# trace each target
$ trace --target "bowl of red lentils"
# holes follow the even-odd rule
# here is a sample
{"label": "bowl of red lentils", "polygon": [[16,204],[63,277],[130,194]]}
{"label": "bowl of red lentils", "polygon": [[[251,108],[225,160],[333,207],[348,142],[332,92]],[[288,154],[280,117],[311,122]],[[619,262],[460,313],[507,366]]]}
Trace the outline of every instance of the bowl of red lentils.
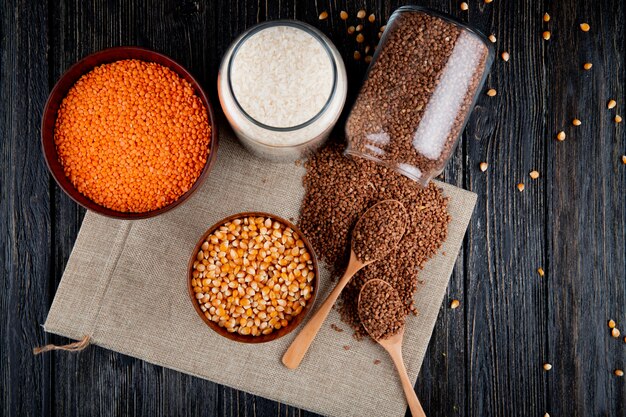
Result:
{"label": "bowl of red lentils", "polygon": [[193,306],[202,320],[217,333],[232,340],[247,343],[261,343],[275,340],[289,333],[299,325],[313,306],[317,292],[319,272],[315,255],[311,245],[294,224],[286,220],[271,214],[260,212],[247,212],[233,215],[218,222],[209,229],[196,244],[188,266],[188,290]]}
{"label": "bowl of red lentils", "polygon": [[85,208],[110,217],[125,219],[138,219],[152,217],[176,207],[192,195],[207,176],[215,160],[218,141],[213,111],[207,96],[195,78],[181,65],[165,55],[140,47],[116,47],[97,52],[80,60],[65,72],[51,91],[43,113],[41,131],[42,147],[48,168],[59,186],[68,196]]}

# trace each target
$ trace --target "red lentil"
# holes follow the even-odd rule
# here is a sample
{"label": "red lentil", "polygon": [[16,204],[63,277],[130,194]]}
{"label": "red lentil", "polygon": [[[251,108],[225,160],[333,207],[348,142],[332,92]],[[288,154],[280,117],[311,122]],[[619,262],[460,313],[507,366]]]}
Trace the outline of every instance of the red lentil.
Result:
{"label": "red lentil", "polygon": [[121,212],[147,212],[170,204],[190,189],[200,175],[208,158],[211,128],[208,119],[207,110],[188,82],[169,69],[159,64],[135,60],[123,60],[99,66],[79,79],[64,98],[58,113],[55,130],[55,144],[66,176],[79,191],[99,205]]}

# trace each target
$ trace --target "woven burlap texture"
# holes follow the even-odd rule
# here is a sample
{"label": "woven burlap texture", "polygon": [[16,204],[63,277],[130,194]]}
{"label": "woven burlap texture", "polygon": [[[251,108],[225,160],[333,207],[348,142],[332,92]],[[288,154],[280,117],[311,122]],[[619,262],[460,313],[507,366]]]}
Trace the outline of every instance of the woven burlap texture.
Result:
{"label": "woven burlap texture", "polygon": [[[367,416],[400,417],[405,415],[406,402],[392,363],[383,349],[369,340],[355,341],[350,330],[333,310],[298,370],[287,370],[279,360],[297,331],[279,340],[263,344],[242,344],[228,340],[214,333],[197,315],[187,293],[186,268],[195,244],[208,227],[226,216],[244,211],[266,211],[288,219],[297,219],[304,192],[302,185],[303,168],[294,164],[275,164],[257,159],[246,151],[227,133],[221,133],[217,161],[207,180],[192,198],[174,210],[156,218],[138,221],[123,221],[106,218],[90,212],[86,215],[44,327],[46,331],[74,339],[90,334],[91,342],[102,347],[277,401],[329,416]],[[452,217],[448,238],[437,256],[429,262],[418,278],[425,283],[415,297],[420,314],[407,320],[403,349],[408,372],[412,381],[416,380],[476,199],[476,194],[442,183],[438,183],[450,199],[449,210]],[[322,268],[318,304],[327,294],[332,285],[330,275]],[[344,329],[343,333],[330,328],[331,323]]]}

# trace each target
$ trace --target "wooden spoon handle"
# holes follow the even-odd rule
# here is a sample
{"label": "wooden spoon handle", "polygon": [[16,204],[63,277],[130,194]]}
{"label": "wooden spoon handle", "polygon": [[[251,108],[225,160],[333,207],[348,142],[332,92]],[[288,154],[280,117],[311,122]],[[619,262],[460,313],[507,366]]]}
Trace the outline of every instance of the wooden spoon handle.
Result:
{"label": "wooden spoon handle", "polygon": [[400,347],[394,347],[387,349],[395,365],[398,372],[408,405],[411,411],[412,417],[426,417],[425,413],[414,390],[414,388],[409,378],[404,364]]}
{"label": "wooden spoon handle", "polygon": [[335,287],[314,315],[302,329],[282,357],[282,362],[287,368],[294,369],[298,367],[332,308],[343,289],[355,273],[365,265],[356,260],[356,257],[351,254],[350,261],[344,274]]}

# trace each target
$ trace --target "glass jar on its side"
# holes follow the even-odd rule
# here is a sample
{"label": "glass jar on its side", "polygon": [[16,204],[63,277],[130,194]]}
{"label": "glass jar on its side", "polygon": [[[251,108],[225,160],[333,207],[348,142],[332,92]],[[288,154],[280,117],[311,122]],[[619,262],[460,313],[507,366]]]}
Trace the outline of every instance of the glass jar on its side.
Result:
{"label": "glass jar on its side", "polygon": [[308,24],[293,20],[279,20],[259,24],[246,31],[233,42],[222,59],[218,79],[218,93],[223,110],[235,133],[245,147],[258,156],[279,161],[299,159],[322,145],[340,116],[347,95],[347,78],[344,64],[337,49],[325,35]]}
{"label": "glass jar on its side", "polygon": [[494,51],[485,36],[450,17],[419,6],[406,6],[398,9],[391,16],[369,68],[363,85],[346,123],[347,154],[367,158],[384,164],[425,186],[433,178],[441,173],[455,148],[493,61]]}

